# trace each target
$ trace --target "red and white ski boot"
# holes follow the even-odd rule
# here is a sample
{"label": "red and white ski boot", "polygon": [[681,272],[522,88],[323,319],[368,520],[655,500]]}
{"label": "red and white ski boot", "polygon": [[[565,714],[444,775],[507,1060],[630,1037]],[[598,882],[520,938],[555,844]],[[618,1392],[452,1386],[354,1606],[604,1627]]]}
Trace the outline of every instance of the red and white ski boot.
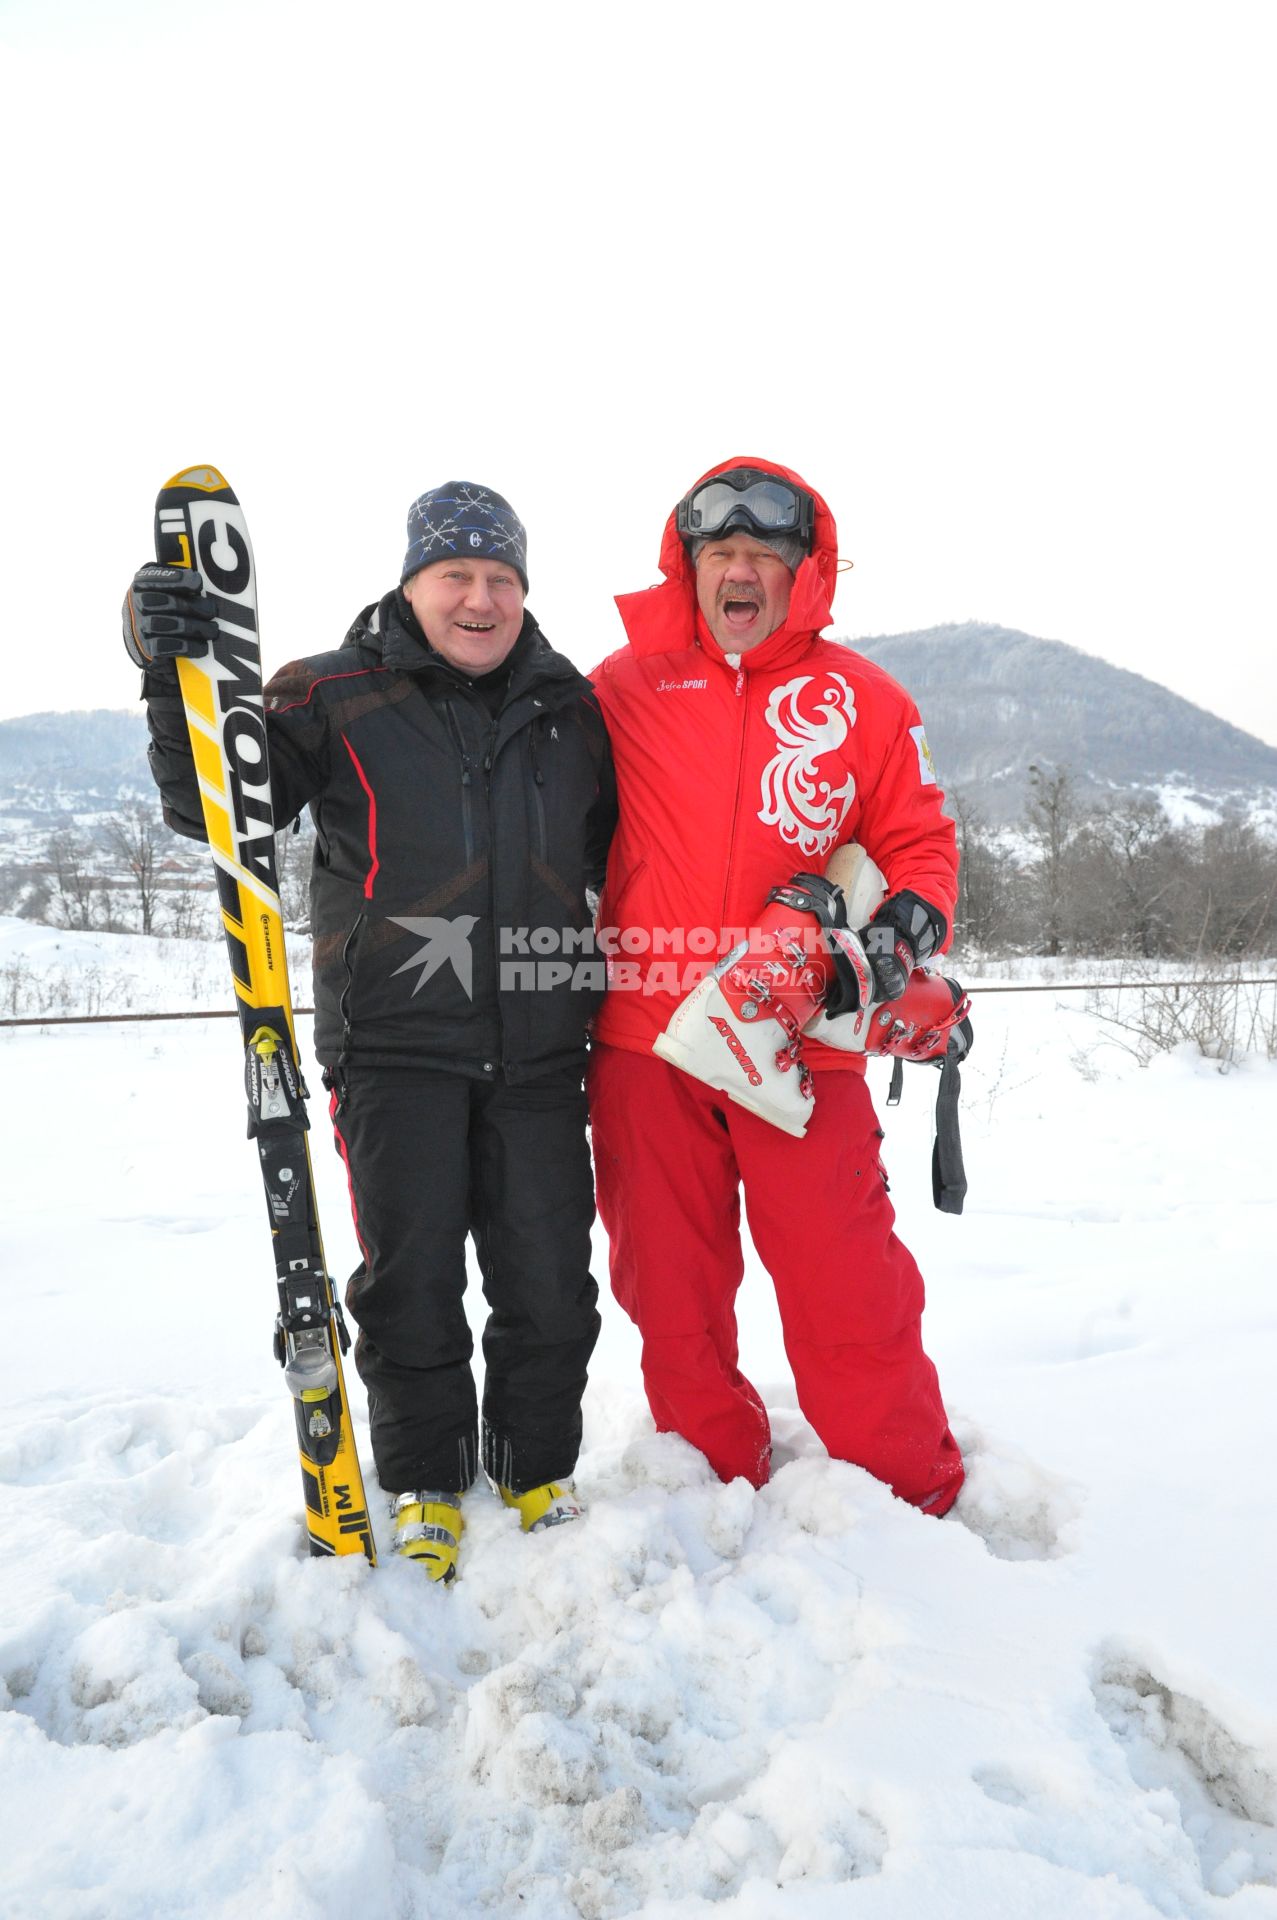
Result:
{"label": "red and white ski boot", "polygon": [[[875,998],[875,978],[859,929],[867,925],[887,894],[884,876],[865,850],[854,843],[836,850],[824,875],[800,874],[773,890],[755,928],[684,999],[653,1048],[658,1055],[796,1138],[805,1134],[814,1096],[813,1079],[802,1052],[805,1039],[863,1053],[888,1053],[912,1060],[938,1059],[948,1049],[950,1031],[965,1019],[970,1003],[961,990],[942,976],[915,969],[902,995],[888,1003]],[[824,1009],[835,981],[851,1010],[831,1017]]]}

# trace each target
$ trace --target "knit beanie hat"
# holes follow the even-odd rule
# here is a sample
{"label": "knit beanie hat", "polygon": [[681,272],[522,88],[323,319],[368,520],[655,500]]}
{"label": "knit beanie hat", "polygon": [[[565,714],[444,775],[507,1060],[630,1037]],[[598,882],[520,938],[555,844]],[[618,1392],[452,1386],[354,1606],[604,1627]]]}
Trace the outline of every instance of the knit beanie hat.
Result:
{"label": "knit beanie hat", "polygon": [[[806,555],[806,548],[802,539],[796,534],[778,533],[763,535],[750,528],[738,526],[730,532],[745,533],[753,541],[769,548],[776,553],[791,573],[795,573]],[[690,556],[694,567],[704,548],[712,542],[709,536],[697,536],[689,542]],[[717,541],[729,537],[731,533],[721,533],[712,537]]]}
{"label": "knit beanie hat", "polygon": [[410,507],[407,523],[408,545],[401,576],[401,583],[435,561],[456,557],[486,558],[505,562],[516,571],[527,592],[526,530],[509,502],[495,490],[454,480],[424,493]]}

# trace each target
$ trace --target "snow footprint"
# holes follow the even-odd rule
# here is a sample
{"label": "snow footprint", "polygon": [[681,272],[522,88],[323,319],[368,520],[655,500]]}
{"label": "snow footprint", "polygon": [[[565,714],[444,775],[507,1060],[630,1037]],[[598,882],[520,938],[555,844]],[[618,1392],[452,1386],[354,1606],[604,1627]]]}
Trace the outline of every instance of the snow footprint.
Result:
{"label": "snow footprint", "polygon": [[194,1416],[189,1401],[175,1397],[155,1397],[92,1402],[60,1409],[56,1416],[36,1420],[9,1433],[0,1449],[0,1482],[38,1488],[68,1482],[129,1480],[151,1472],[175,1454],[207,1464],[217,1448],[237,1445],[260,1424],[264,1414],[259,1406],[202,1407]]}
{"label": "snow footprint", "polygon": [[1041,1782],[1018,1770],[1004,1765],[991,1765],[974,1769],[971,1778],[987,1798],[1016,1809],[1030,1807],[1043,1796],[1043,1786]]}
{"label": "snow footprint", "polygon": [[1061,1557],[1075,1549],[1077,1523],[1081,1508],[1081,1488],[1039,1466],[1019,1450],[969,1423],[954,1421],[954,1430],[964,1457],[966,1479],[951,1516],[983,1540],[990,1555],[1009,1561],[1051,1560]]}
{"label": "snow footprint", "polygon": [[1231,1733],[1203,1702],[1159,1679],[1138,1655],[1116,1642],[1100,1649],[1091,1681],[1097,1709],[1122,1749],[1133,1781],[1147,1792],[1171,1797],[1198,1859],[1204,1885],[1212,1893],[1226,1898],[1248,1884],[1277,1887],[1277,1755],[1262,1755]]}
{"label": "snow footprint", "polygon": [[539,1668],[530,1662],[516,1661],[490,1674],[469,1690],[464,1741],[466,1765],[476,1782],[494,1781],[500,1791],[526,1806],[582,1805],[597,1797],[599,1785],[594,1743],[575,1721],[579,1702],[576,1685],[566,1672]]}

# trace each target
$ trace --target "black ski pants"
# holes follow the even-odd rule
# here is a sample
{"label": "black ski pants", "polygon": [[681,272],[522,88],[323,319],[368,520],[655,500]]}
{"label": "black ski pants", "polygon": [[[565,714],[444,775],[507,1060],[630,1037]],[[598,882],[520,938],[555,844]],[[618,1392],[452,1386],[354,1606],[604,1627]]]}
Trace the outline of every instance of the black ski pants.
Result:
{"label": "black ski pants", "polygon": [[489,1315],[483,1338],[482,1462],[494,1480],[519,1492],[572,1474],[581,1442],[581,1402],[600,1323],[589,1262],[594,1199],[586,1131],[586,1099],[578,1076],[554,1074],[517,1086],[481,1083],[461,1075],[351,1063],[345,1068],[342,1100],[332,1103],[337,1148],[346,1162],[362,1259],[347,1285],[346,1304],[360,1328],[354,1358],[368,1394],[374,1463],[383,1490],[465,1490],[479,1464],[480,1424],[471,1362],[472,1340],[464,1309],[466,1235],[473,1236]]}

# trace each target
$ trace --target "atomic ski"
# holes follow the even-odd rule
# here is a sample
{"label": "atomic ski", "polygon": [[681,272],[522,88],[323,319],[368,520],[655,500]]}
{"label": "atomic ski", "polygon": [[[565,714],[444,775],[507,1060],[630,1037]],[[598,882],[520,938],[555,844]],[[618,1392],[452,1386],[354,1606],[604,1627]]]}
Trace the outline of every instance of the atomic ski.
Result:
{"label": "atomic ski", "polygon": [[310,1552],[320,1556],[361,1551],[374,1563],[375,1552],[341,1364],[349,1340],[325,1265],[307,1137],[307,1093],[298,1060],[279,896],[263,702],[254,563],[244,515],[226,479],[212,467],[194,467],[174,475],[157,495],[155,523],[155,558],[164,565],[198,569],[215,609],[218,637],[176,661],[233,979],[244,1046],[249,1135],[257,1144],[273,1238],[279,1300],[274,1346],[294,1401]]}

